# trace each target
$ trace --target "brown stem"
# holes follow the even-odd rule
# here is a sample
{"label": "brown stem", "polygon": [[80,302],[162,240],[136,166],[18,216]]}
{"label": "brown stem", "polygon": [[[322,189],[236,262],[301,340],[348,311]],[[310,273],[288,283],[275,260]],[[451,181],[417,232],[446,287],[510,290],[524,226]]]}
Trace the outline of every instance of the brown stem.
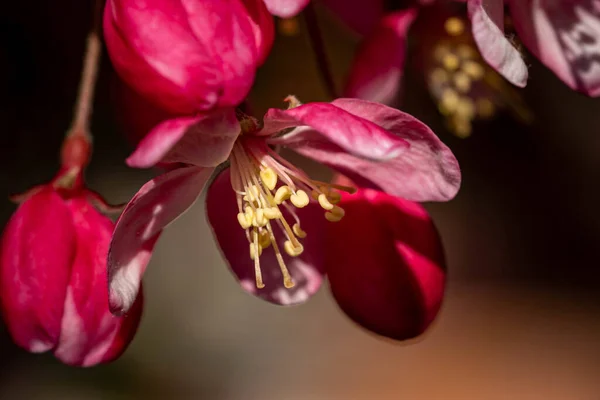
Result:
{"label": "brown stem", "polygon": [[91,137],[89,130],[89,122],[91,115],[95,88],[102,49],[101,38],[101,24],[104,5],[104,0],[96,0],[92,27],[88,35],[86,49],[77,98],[74,108],[74,114],[70,129],[67,134],[68,137],[80,135],[89,141]]}
{"label": "brown stem", "polygon": [[329,96],[333,99],[337,98],[337,93],[326,50],[324,44],[321,31],[318,22],[314,6],[311,1],[304,10],[304,14],[312,47],[315,54],[318,68],[320,75]]}

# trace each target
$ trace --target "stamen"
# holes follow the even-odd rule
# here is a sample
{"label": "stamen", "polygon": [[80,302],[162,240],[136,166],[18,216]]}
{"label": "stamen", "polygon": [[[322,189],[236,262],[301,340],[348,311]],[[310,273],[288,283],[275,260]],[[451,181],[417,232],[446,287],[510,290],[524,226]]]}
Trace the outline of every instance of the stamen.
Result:
{"label": "stamen", "polygon": [[283,258],[280,252],[276,241],[270,224],[268,224],[267,227],[276,257],[283,277],[284,287],[291,288],[295,286],[295,285],[284,262]]}
{"label": "stamen", "polygon": [[282,186],[278,188],[275,194],[274,199],[277,204],[281,204],[284,201],[290,198],[292,192],[289,186],[285,185],[287,186]]}
{"label": "stamen", "polygon": [[[255,257],[253,258],[255,265],[255,270],[256,288],[261,289],[265,287],[264,282],[263,284],[262,274],[259,261],[260,253],[258,239],[258,233],[255,228],[253,231],[253,237],[254,253]],[[251,257],[252,259],[252,252]]]}
{"label": "stamen", "polygon": [[465,28],[464,24],[460,19],[455,17],[451,17],[445,21],[444,27],[447,33],[452,36],[457,36],[463,33]]}
{"label": "stamen", "polygon": [[241,212],[237,214],[237,218],[240,225],[243,229],[248,229],[252,224],[252,218],[248,218],[248,214],[246,213],[241,213]]}
{"label": "stamen", "polygon": [[293,231],[296,236],[300,238],[305,238],[307,235],[307,233],[301,229],[300,225],[297,223],[295,223],[292,228]]}
{"label": "stamen", "polygon": [[298,243],[299,246],[295,246],[290,240],[284,242],[284,248],[287,254],[293,257],[299,256],[303,251],[304,249],[302,245]]}
{"label": "stamen", "polygon": [[334,207],[334,205],[330,203],[325,194],[321,193],[322,194],[318,195],[318,201],[321,207],[326,210],[332,210]]}
{"label": "stamen", "polygon": [[273,170],[273,169],[267,167],[263,170],[260,171],[260,176],[262,181],[269,190],[273,190],[276,186],[277,182],[277,175]]}
{"label": "stamen", "polygon": [[341,208],[337,206],[335,206],[332,210],[325,213],[325,217],[328,221],[333,222],[338,222],[344,217],[345,213],[345,211]]}
{"label": "stamen", "polygon": [[309,204],[309,200],[308,196],[306,192],[302,190],[298,190],[298,191],[290,196],[290,200],[293,205],[298,208],[302,208]]}

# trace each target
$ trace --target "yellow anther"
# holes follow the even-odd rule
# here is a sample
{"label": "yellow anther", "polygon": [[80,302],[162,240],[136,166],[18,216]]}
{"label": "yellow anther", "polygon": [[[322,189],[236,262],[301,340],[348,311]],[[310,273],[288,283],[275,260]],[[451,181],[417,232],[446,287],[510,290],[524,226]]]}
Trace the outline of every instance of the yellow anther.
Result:
{"label": "yellow anther", "polygon": [[459,101],[457,105],[455,110],[456,114],[462,118],[470,120],[474,118],[475,114],[475,105],[471,99],[467,97],[462,97]]}
{"label": "yellow anther", "polygon": [[309,198],[306,192],[302,190],[298,190],[298,191],[290,196],[290,200],[293,205],[298,208],[302,208],[309,204]]}
{"label": "yellow anther", "polygon": [[475,49],[471,46],[467,44],[460,44],[457,49],[457,53],[461,59],[471,59],[476,57],[477,53]]}
{"label": "yellow anther", "polygon": [[266,230],[262,229],[259,233],[258,242],[259,242],[259,246],[264,249],[268,248],[271,244],[271,242],[269,234]]}
{"label": "yellow anther", "polygon": [[257,209],[253,216],[252,221],[252,225],[256,227],[261,227],[265,226],[268,222],[268,219],[265,217],[263,209],[259,208],[260,209]]}
{"label": "yellow anther", "polygon": [[477,113],[480,118],[489,118],[493,116],[495,112],[495,106],[493,102],[489,99],[487,98],[479,98],[481,99],[477,99],[476,104]]}
{"label": "yellow anther", "polygon": [[339,203],[341,199],[341,195],[339,192],[335,191],[331,191],[328,195],[328,200],[329,198],[330,203],[335,204]]}
{"label": "yellow anther", "polygon": [[453,78],[454,84],[454,85],[459,92],[465,93],[469,91],[471,87],[471,80],[467,74],[463,72],[459,71],[457,72],[456,72]]}
{"label": "yellow anther", "polygon": [[430,74],[430,83],[434,85],[441,85],[447,82],[449,79],[447,71],[441,68],[435,68]]}
{"label": "yellow anther", "polygon": [[344,216],[345,212],[342,208],[338,206],[334,206],[332,210],[325,213],[325,217],[328,221],[333,222],[337,222],[341,220]]}
{"label": "yellow anther", "polygon": [[451,122],[450,127],[453,132],[457,137],[461,138],[465,138],[470,136],[472,132],[472,126],[470,120],[465,119],[461,118],[454,118]]}
{"label": "yellow anther", "polygon": [[299,256],[303,251],[303,247],[299,242],[297,247],[293,245],[294,244],[290,241],[288,240],[284,242],[284,249],[288,255],[289,255],[293,257]]}
{"label": "yellow anther", "polygon": [[440,62],[443,60],[444,56],[448,54],[450,52],[450,48],[448,46],[444,45],[438,45],[434,48],[433,52],[433,56],[436,61]]}
{"label": "yellow anther", "polygon": [[293,231],[295,235],[299,238],[305,238],[307,235],[305,231],[303,231],[298,223],[295,223],[292,228]]}
{"label": "yellow anther", "polygon": [[278,177],[277,176],[277,175],[273,169],[267,167],[263,170],[260,171],[260,177],[265,186],[270,190],[274,190],[276,186]]}
{"label": "yellow anther", "polygon": [[484,68],[480,63],[473,61],[469,60],[464,62],[461,68],[466,74],[472,78],[472,79],[477,80],[481,79],[484,75]]}
{"label": "yellow anther", "polygon": [[262,210],[266,218],[271,220],[280,218],[282,215],[281,211],[276,207],[269,207],[267,208],[263,208]]}
{"label": "yellow anther", "polygon": [[277,204],[280,204],[290,198],[292,192],[289,186],[285,185],[278,188],[275,194],[274,199]]}
{"label": "yellow anther", "polygon": [[445,69],[449,71],[453,71],[457,69],[459,67],[460,63],[458,56],[452,53],[448,53],[443,57],[442,62],[443,65]]}
{"label": "yellow anther", "polygon": [[[256,247],[255,243],[250,243],[249,250],[250,248],[250,256],[251,260],[255,260],[256,254]],[[258,252],[259,258],[262,254],[262,251],[263,249],[259,243],[258,248]]]}
{"label": "yellow anther", "polygon": [[248,190],[247,191],[246,196],[244,196],[244,200],[251,202],[256,202],[257,204],[260,198],[260,192],[256,185],[253,185],[246,189]]}
{"label": "yellow anther", "polygon": [[441,98],[441,102],[440,106],[441,106],[450,113],[454,112],[458,103],[459,99],[460,99],[457,93],[452,89],[445,89],[442,93]]}
{"label": "yellow anther", "polygon": [[457,36],[463,33],[465,28],[465,25],[461,19],[455,17],[451,17],[445,21],[444,27],[447,33],[452,36]]}
{"label": "yellow anther", "polygon": [[319,191],[315,190],[312,190],[311,193],[311,198],[314,200],[318,200],[318,196],[320,195]]}
{"label": "yellow anther", "polygon": [[330,203],[325,194],[321,193],[318,197],[318,201],[321,207],[326,210],[332,210],[334,207],[334,205]]}
{"label": "yellow anther", "polygon": [[248,214],[244,213],[238,213],[237,216],[238,221],[240,225],[243,229],[248,229],[252,224],[252,217],[248,218]]}

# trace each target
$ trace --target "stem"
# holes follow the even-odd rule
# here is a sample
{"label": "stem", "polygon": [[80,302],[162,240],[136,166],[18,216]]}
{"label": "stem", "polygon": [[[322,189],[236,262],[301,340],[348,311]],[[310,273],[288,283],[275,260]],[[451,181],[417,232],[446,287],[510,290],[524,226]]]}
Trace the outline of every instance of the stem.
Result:
{"label": "stem", "polygon": [[79,135],[90,141],[91,137],[89,130],[89,122],[92,111],[93,100],[99,65],[102,48],[100,36],[102,16],[104,5],[104,0],[96,0],[92,27],[87,38],[87,43],[77,98],[74,108],[74,115],[67,137],[70,137]]}
{"label": "stem", "polygon": [[324,44],[321,31],[318,22],[316,13],[312,1],[304,8],[304,15],[307,25],[312,47],[315,54],[318,68],[327,93],[333,100],[338,97],[326,50]]}

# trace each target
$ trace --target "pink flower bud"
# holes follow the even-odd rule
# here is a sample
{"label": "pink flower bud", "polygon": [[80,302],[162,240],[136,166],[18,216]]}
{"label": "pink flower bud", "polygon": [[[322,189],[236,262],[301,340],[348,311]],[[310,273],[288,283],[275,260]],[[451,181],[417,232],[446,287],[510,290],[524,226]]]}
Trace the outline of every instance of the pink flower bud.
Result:
{"label": "pink flower bud", "polygon": [[105,40],[112,61],[119,75],[137,91],[165,110],[178,114],[192,114],[220,107],[236,106],[245,98],[251,87],[257,67],[263,62],[271,47],[274,34],[273,21],[262,0],[135,0],[108,0],[104,17]]}
{"label": "pink flower bud", "polygon": [[[129,314],[123,317],[114,317],[108,309],[106,257],[114,225],[112,221],[98,212],[89,202],[87,189],[79,187],[69,189],[67,172],[61,174],[50,184],[39,187],[33,190],[11,218],[4,231],[1,246],[0,269],[0,287],[2,314],[14,341],[23,348],[34,353],[52,351],[57,358],[70,365],[89,366],[113,360],[123,352],[133,337],[140,319],[142,308],[142,295],[138,297]],[[67,186],[58,187],[66,182]]]}

